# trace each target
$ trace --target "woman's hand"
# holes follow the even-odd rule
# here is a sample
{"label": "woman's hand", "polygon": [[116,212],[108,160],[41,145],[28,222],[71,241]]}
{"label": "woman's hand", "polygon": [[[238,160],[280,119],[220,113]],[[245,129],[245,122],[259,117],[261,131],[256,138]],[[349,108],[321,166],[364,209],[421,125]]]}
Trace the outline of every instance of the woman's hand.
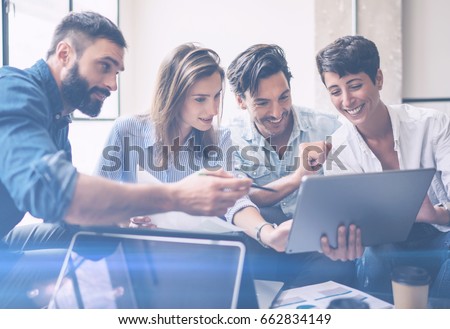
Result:
{"label": "woman's hand", "polygon": [[150,229],[157,228],[157,226],[151,222],[151,220],[150,216],[138,216],[130,218],[129,223],[129,227],[134,228],[146,228]]}

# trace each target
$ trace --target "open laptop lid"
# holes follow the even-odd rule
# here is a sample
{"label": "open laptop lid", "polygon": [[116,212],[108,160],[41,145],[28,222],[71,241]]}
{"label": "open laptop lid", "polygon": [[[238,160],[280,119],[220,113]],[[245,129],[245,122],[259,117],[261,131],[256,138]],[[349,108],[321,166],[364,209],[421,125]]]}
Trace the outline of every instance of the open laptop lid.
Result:
{"label": "open laptop lid", "polygon": [[76,233],[72,241],[54,292],[49,308],[154,308],[159,309],[206,308],[257,308],[257,303],[252,279],[245,269],[244,261],[246,249],[244,244],[236,234],[195,234],[163,230],[115,229],[105,230],[100,231],[96,229]]}
{"label": "open laptop lid", "polygon": [[415,170],[397,170],[374,173],[352,174],[333,176],[312,176],[304,177],[299,190],[296,208],[286,250],[287,253],[293,253],[313,251],[320,251],[320,237],[326,234],[330,241],[331,246],[337,247],[337,227],[343,224],[347,225],[354,223],[362,229],[362,239],[364,247],[386,243],[404,241],[407,237],[427,192],[436,169],[417,169]]}

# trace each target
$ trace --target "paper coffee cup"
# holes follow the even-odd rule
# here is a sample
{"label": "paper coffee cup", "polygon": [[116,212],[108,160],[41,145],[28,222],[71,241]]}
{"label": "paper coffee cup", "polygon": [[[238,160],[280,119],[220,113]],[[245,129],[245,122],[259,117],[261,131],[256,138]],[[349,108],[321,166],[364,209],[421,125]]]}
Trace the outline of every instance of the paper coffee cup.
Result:
{"label": "paper coffee cup", "polygon": [[403,266],[394,268],[392,275],[392,282],[394,305],[396,309],[422,309],[427,308],[430,277],[425,269],[411,266]]}

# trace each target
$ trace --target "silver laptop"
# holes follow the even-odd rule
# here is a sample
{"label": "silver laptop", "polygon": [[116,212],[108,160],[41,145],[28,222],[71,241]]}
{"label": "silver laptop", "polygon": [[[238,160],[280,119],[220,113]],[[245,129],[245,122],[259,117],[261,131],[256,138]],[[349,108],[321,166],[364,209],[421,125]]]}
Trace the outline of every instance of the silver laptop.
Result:
{"label": "silver laptop", "polygon": [[362,229],[362,242],[364,246],[403,241],[407,238],[430,185],[436,169],[418,169],[414,170],[397,170],[374,173],[351,174],[332,176],[312,176],[304,177],[299,190],[296,208],[286,250],[287,253],[295,253],[321,250],[320,241],[320,236],[327,235],[333,248],[337,246],[337,228],[341,225],[355,224]]}
{"label": "silver laptop", "polygon": [[73,238],[53,295],[49,308],[146,308],[169,309],[196,308],[215,309],[237,308],[244,266],[245,246],[241,241],[223,238],[219,235],[198,236],[181,233],[155,233],[156,231],[147,235],[122,233],[79,232]]}

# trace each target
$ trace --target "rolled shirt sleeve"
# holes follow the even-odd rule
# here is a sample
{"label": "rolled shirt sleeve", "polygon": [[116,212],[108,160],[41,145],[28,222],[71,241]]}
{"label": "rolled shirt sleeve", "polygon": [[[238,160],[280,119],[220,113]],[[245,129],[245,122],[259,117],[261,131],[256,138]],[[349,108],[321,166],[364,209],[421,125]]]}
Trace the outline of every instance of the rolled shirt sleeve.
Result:
{"label": "rolled shirt sleeve", "polygon": [[29,180],[26,186],[22,189],[12,189],[16,194],[12,194],[19,209],[26,209],[33,215],[37,217],[43,218],[47,221],[56,221],[64,219],[64,216],[71,203],[74,192],[78,173],[71,163],[67,161],[65,151],[58,151],[57,153],[46,155],[32,164],[30,170],[25,173]]}
{"label": "rolled shirt sleeve", "polygon": [[249,207],[253,207],[259,211],[259,208],[252,202],[248,196],[245,196],[237,200],[234,206],[228,209],[227,213],[225,215],[226,220],[231,223],[233,223],[233,220],[236,213],[245,208]]}
{"label": "rolled shirt sleeve", "polygon": [[[223,160],[224,158],[223,166],[226,170],[231,171],[235,171],[233,164],[235,161],[233,158],[235,152],[234,147],[232,144],[231,133],[229,129],[223,129],[222,135],[220,139],[219,146],[223,153]],[[231,223],[233,223],[233,219],[235,214],[239,211],[245,208],[249,207],[253,207],[259,211],[259,208],[252,202],[248,196],[244,196],[236,201],[233,207],[230,207],[225,215],[226,220]]]}

